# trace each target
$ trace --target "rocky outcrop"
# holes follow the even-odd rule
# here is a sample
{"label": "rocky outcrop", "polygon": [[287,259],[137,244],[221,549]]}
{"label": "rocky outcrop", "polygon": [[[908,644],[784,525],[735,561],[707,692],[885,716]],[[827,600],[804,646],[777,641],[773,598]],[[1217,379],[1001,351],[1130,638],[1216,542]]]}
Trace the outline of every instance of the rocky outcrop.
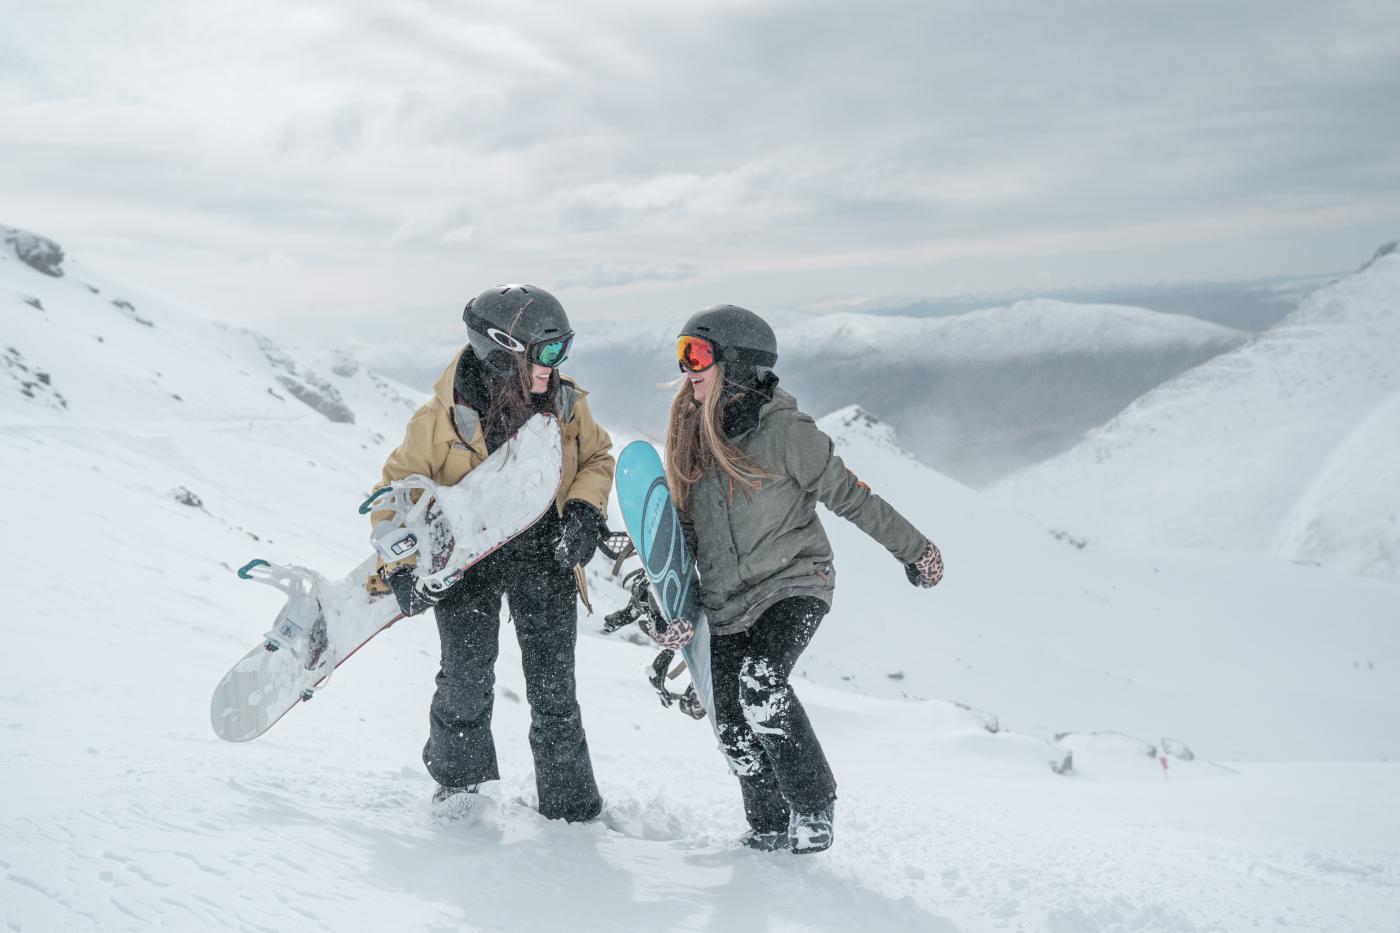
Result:
{"label": "rocky outcrop", "polygon": [[0,354],[0,374],[7,375],[17,383],[20,394],[44,406],[58,410],[68,410],[68,402],[54,386],[50,374],[27,362],[22,354],[16,347],[8,346]]}
{"label": "rocky outcrop", "polygon": [[20,229],[0,226],[0,240],[19,259],[36,270],[46,275],[57,278],[63,277],[64,273],[62,266],[65,257],[63,249],[55,242],[45,237]]}
{"label": "rocky outcrop", "polygon": [[248,332],[274,369],[279,371],[277,378],[279,382],[288,392],[333,422],[355,424],[355,414],[344,401],[338,390],[325,379],[313,372],[301,369],[289,355],[270,339],[254,332]]}

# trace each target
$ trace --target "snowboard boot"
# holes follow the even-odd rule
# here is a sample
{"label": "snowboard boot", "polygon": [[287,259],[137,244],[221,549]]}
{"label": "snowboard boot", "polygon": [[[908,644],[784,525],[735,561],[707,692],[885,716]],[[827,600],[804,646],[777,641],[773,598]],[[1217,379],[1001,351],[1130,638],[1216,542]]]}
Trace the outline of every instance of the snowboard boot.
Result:
{"label": "snowboard boot", "polygon": [[833,822],[834,818],[834,799],[823,809],[813,814],[803,814],[793,811],[790,817],[788,834],[790,838],[792,852],[796,854],[805,854],[823,851],[831,846],[834,838]]}
{"label": "snowboard boot", "polygon": [[478,807],[480,800],[478,783],[457,787],[439,785],[432,797],[432,812],[434,819],[443,822],[451,822],[469,818]]}
{"label": "snowboard boot", "polygon": [[764,831],[751,828],[740,837],[739,842],[746,847],[759,851],[768,852],[788,849],[791,844],[791,838],[789,830],[785,829],[780,830]]}

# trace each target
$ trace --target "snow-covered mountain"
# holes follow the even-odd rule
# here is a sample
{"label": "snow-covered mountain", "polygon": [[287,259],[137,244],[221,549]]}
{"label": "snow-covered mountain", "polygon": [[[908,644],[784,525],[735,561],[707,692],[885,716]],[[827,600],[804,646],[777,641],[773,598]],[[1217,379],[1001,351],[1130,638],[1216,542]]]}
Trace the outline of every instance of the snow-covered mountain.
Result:
{"label": "snow-covered mountain", "polygon": [[[802,662],[805,677],[882,696],[943,697],[992,711],[1013,727],[1046,736],[1067,730],[1116,730],[1153,738],[1173,736],[1227,758],[1346,758],[1399,755],[1389,722],[1372,718],[1376,710],[1400,705],[1390,680],[1374,676],[1379,655],[1400,659],[1393,587],[1384,583],[1354,580],[1283,561],[1164,549],[1109,548],[1074,537],[1072,529],[1043,524],[936,473],[898,448],[889,428],[853,406],[820,420],[848,466],[941,545],[949,569],[935,599],[908,585],[897,562],[850,524],[828,514],[824,521],[837,555],[838,601]],[[1346,724],[1339,729],[1317,729],[1319,720]]]}
{"label": "snow-covered mountain", "polygon": [[132,428],[141,423],[319,420],[358,425],[367,441],[387,430],[398,437],[404,420],[423,395],[373,373],[343,352],[310,353],[282,347],[263,334],[206,320],[153,296],[108,280],[65,256],[59,244],[33,233],[0,226],[0,306],[3,310],[3,344],[0,348],[0,418],[6,423],[40,423]]}
{"label": "snow-covered mountain", "polygon": [[1355,273],[1311,295],[1292,315],[1240,348],[1202,364],[1148,393],[1068,453],[1028,468],[1000,483],[996,492],[1077,529],[1115,539],[1271,553],[1389,579],[1400,579],[1400,338],[1400,246],[1391,243]]}
{"label": "snow-covered mountain", "polygon": [[[900,449],[893,430],[853,407],[824,420],[849,465],[942,544],[950,569],[938,590],[915,590],[888,554],[839,519],[826,517],[837,552],[838,599],[800,666],[798,687],[840,780],[837,846],[819,858],[764,857],[735,847],[743,810],[708,726],[661,707],[642,677],[654,651],[597,629],[623,596],[594,562],[598,614],[580,622],[579,693],[606,810],[602,821],[582,827],[547,823],[534,811],[527,708],[515,641],[503,622],[495,726],[503,780],[489,785],[476,823],[438,826],[426,807],[433,784],[418,764],[439,649],[431,619],[405,621],[375,639],[319,693],[255,743],[234,746],[213,738],[206,715],[212,685],[268,626],[281,598],[232,572],[250,556],[343,572],[367,553],[367,527],[355,508],[412,406],[365,368],[269,345],[93,275],[47,248],[34,237],[0,261],[5,346],[25,361],[0,404],[0,470],[10,483],[0,555],[9,594],[0,675],[0,924],[18,933],[67,929],[715,930],[1058,931],[1234,929],[1287,916],[1291,929],[1383,930],[1400,908],[1400,817],[1394,729],[1400,702],[1391,685],[1400,657],[1390,586],[1264,557],[1108,549],[1039,524],[938,474]],[[282,376],[339,401],[356,420],[301,400]]]}
{"label": "snow-covered mountain", "polygon": [[[1245,341],[1244,333],[1184,316],[1113,305],[1087,305],[1048,300],[1025,300],[1007,306],[936,319],[846,312],[826,315],[767,314],[778,331],[781,378],[806,409],[820,415],[855,402],[896,428],[908,450],[936,469],[975,486],[1066,449],[1156,384]],[[656,435],[661,432],[671,389],[662,387],[677,377],[673,341],[686,313],[594,329],[577,321],[580,333],[567,368],[594,394],[594,407],[608,412],[610,428]],[[353,351],[411,385],[425,387],[439,374],[453,346],[382,343]]]}

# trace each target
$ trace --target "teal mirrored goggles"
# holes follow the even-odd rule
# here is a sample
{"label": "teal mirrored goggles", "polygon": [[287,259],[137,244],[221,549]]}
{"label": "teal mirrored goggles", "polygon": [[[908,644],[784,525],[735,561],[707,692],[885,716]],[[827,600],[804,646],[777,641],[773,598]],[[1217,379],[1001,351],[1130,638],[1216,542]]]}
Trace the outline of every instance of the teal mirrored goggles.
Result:
{"label": "teal mirrored goggles", "polygon": [[527,355],[530,362],[547,367],[557,367],[567,358],[574,335],[569,334],[551,341],[532,344],[528,349]]}

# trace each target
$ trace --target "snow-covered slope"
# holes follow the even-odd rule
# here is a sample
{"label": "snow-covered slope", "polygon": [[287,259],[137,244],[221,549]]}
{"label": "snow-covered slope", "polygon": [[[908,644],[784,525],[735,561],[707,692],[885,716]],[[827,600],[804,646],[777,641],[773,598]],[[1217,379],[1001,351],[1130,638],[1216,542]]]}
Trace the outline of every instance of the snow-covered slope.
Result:
{"label": "snow-covered slope", "polygon": [[[854,402],[896,427],[908,450],[939,470],[975,486],[1066,449],[1151,387],[1246,340],[1245,334],[1192,318],[1121,306],[1031,300],[942,319],[847,313],[817,316],[765,313],[778,331],[781,376],[806,410],[820,415]],[[662,429],[670,389],[658,387],[677,378],[673,339],[689,312],[682,310],[643,322],[595,327],[582,320],[569,368],[594,395],[594,407],[608,412],[608,428],[656,433]],[[354,350],[380,368],[416,385],[426,386],[439,372],[452,347],[383,343]]]}
{"label": "snow-covered slope", "polygon": [[51,423],[109,428],[164,421],[321,420],[359,425],[368,439],[388,429],[397,434],[422,394],[368,371],[348,354],[331,351],[308,353],[287,349],[261,334],[208,321],[150,295],[110,281],[65,256],[60,246],[47,238],[11,228],[0,228],[0,314],[3,318],[3,343],[0,347],[0,418],[9,423]]}
{"label": "snow-covered slope", "polygon": [[1109,548],[1039,522],[937,474],[898,448],[891,430],[855,407],[821,419],[846,464],[941,546],[948,575],[933,597],[908,585],[894,558],[848,523],[827,514],[825,524],[836,551],[837,604],[800,666],[814,680],[885,696],[944,697],[994,712],[1010,727],[1044,736],[1067,730],[1113,729],[1150,738],[1175,737],[1216,758],[1371,758],[1400,756],[1400,736],[1378,709],[1400,710],[1400,697],[1390,677],[1376,674],[1400,665],[1394,587],[1267,558],[1162,549]]}
{"label": "snow-covered slope", "polygon": [[[852,466],[945,545],[950,576],[937,591],[915,591],[888,555],[836,519],[827,520],[838,550],[839,601],[814,642],[798,687],[840,780],[837,847],[821,857],[762,856],[735,847],[743,810],[708,727],[659,706],[642,676],[653,651],[596,629],[621,596],[594,567],[600,613],[580,624],[579,692],[606,811],[598,824],[546,824],[534,811],[525,693],[511,627],[504,621],[494,726],[504,780],[488,785],[478,822],[438,826],[427,812],[432,784],[419,763],[439,645],[429,618],[398,624],[357,655],[326,688],[255,743],[232,746],[213,737],[206,717],[211,687],[268,625],[280,599],[231,571],[254,555],[339,572],[365,556],[367,527],[354,508],[392,441],[387,414],[377,439],[351,382],[363,376],[366,401],[380,390],[370,375],[294,353],[296,367],[334,384],[357,423],[336,422],[294,399],[262,401],[282,370],[252,341],[140,299],[141,333],[189,333],[174,354],[224,348],[204,357],[203,382],[172,383],[179,369],[134,337],[124,357],[81,335],[106,302],[78,305],[18,259],[4,271],[4,288],[44,297],[63,324],[24,330],[24,352],[66,379],[68,410],[15,390],[0,409],[0,471],[10,482],[0,554],[9,596],[0,673],[0,928],[25,933],[65,930],[629,930],[1116,931],[1248,929],[1283,918],[1296,930],[1390,931],[1400,906],[1399,765],[1375,762],[1392,748],[1397,699],[1386,687],[1399,661],[1393,628],[1380,624],[1389,587],[1263,559],[1117,554],[1062,538],[934,473],[897,449],[890,431],[852,410],[827,421]],[[131,394],[129,403],[101,398],[94,371]],[[171,381],[178,403],[145,377],[153,365]],[[1347,610],[1324,631],[1314,620],[1324,607]],[[1297,758],[1366,758],[1304,765]]]}
{"label": "snow-covered slope", "polygon": [[1358,272],[1313,294],[1291,315],[1244,346],[1201,365],[1148,393],[1070,452],[1010,477],[998,486],[998,493],[1072,526],[1122,540],[1276,553],[1391,579],[1400,579],[1400,521],[1396,519],[1400,433],[1396,431],[1395,395],[1400,389],[1400,249],[1393,243]]}
{"label": "snow-covered slope", "polygon": [[1400,391],[1391,395],[1341,443],[1282,524],[1271,548],[1274,552],[1305,561],[1337,567],[1380,578],[1400,579]]}

